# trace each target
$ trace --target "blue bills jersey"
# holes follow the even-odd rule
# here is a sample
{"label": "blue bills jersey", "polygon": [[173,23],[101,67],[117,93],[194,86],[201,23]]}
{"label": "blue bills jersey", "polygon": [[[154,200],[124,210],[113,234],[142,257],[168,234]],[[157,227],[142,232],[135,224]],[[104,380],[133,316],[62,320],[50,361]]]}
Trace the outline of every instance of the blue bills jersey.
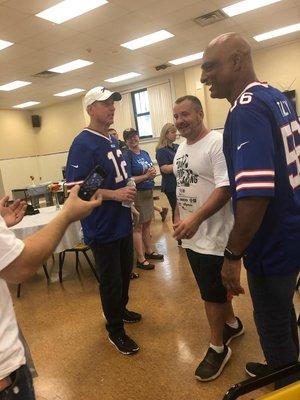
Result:
{"label": "blue bills jersey", "polygon": [[255,273],[276,274],[287,274],[300,269],[300,124],[296,113],[293,107],[282,93],[269,85],[255,82],[247,86],[241,95],[237,98],[228,115],[224,131],[224,151],[232,190],[234,209],[238,200],[245,197],[270,197],[270,202],[262,223],[260,227],[246,251],[244,261],[245,267]]}
{"label": "blue bills jersey", "polygon": [[[117,139],[111,136],[109,138],[99,133],[89,129],[85,129],[75,138],[69,151],[68,159],[66,169],[66,176],[67,182],[79,181],[85,179],[91,171],[96,165],[100,165],[106,173],[102,188],[104,189],[115,190],[126,186],[128,176],[126,168],[126,163],[119,147]],[[112,242],[129,235],[132,231],[132,221],[130,208],[122,206],[122,202],[112,201],[103,201],[102,205],[94,210],[91,215],[81,221],[84,235],[85,243],[105,243]]]}

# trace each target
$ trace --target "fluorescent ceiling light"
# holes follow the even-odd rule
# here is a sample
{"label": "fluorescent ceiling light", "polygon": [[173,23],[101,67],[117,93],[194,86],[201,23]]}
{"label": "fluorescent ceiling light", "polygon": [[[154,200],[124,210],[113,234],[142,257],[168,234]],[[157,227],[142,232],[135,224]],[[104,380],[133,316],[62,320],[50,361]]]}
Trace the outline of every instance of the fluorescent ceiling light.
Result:
{"label": "fluorescent ceiling light", "polygon": [[172,65],[177,65],[193,61],[202,59],[203,57],[203,52],[198,52],[200,53],[196,53],[183,57],[169,61],[169,63],[174,64]]}
{"label": "fluorescent ceiling light", "polygon": [[73,61],[51,69],[49,69],[49,71],[59,73],[64,73],[81,68],[90,65],[94,63],[92,62],[84,60],[78,59]]}
{"label": "fluorescent ceiling light", "polygon": [[13,108],[24,108],[32,106],[38,104],[40,104],[40,102],[34,101],[29,101],[27,102],[13,106]]}
{"label": "fluorescent ceiling light", "polygon": [[73,89],[72,89],[65,91],[55,94],[53,95],[56,96],[62,97],[71,95],[85,91],[85,89],[75,88]]}
{"label": "fluorescent ceiling light", "polygon": [[2,50],[8,47],[9,47],[15,43],[13,43],[8,41],[2,40],[0,40],[0,50]]}
{"label": "fluorescent ceiling light", "polygon": [[170,38],[174,36],[173,34],[165,30],[161,30],[148,35],[147,35],[131,41],[121,44],[121,46],[133,50],[153,44]]}
{"label": "fluorescent ceiling light", "polygon": [[300,30],[300,23],[292,25],[291,25],[281,28],[268,32],[258,35],[254,36],[253,38],[257,41],[259,42],[273,38],[289,34]]}
{"label": "fluorescent ceiling light", "polygon": [[21,87],[26,86],[32,83],[32,82],[21,81],[17,80],[0,86],[0,90],[5,91],[9,91],[17,89]]}
{"label": "fluorescent ceiling light", "polygon": [[65,0],[35,15],[36,16],[50,21],[59,24],[74,18],[85,13],[101,6],[109,2],[105,0]]}
{"label": "fluorescent ceiling light", "polygon": [[234,16],[247,12],[266,6],[283,0],[244,0],[221,9],[230,17]]}
{"label": "fluorescent ceiling light", "polygon": [[104,80],[107,82],[108,82],[112,83],[121,81],[131,79],[135,77],[140,76],[141,74],[133,72],[131,72],[126,74],[125,74],[111,78]]}

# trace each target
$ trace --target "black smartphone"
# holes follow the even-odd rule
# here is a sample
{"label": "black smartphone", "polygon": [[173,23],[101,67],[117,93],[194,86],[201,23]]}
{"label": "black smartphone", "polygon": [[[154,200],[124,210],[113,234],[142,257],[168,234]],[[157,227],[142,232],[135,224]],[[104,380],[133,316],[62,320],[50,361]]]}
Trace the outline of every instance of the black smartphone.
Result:
{"label": "black smartphone", "polygon": [[84,200],[88,201],[94,194],[101,187],[106,176],[107,175],[104,169],[99,165],[97,165],[90,173],[86,178],[81,185],[78,195],[82,200]]}

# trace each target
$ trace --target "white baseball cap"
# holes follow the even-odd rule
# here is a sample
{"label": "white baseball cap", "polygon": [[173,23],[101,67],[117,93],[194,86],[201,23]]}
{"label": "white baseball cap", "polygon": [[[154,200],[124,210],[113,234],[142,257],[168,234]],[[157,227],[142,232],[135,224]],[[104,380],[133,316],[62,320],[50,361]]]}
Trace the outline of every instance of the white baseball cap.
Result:
{"label": "white baseball cap", "polygon": [[93,88],[87,92],[84,98],[84,104],[86,109],[89,105],[90,105],[96,101],[104,101],[112,97],[114,101],[120,101],[122,97],[120,93],[118,92],[112,92],[108,90],[101,86],[99,86]]}

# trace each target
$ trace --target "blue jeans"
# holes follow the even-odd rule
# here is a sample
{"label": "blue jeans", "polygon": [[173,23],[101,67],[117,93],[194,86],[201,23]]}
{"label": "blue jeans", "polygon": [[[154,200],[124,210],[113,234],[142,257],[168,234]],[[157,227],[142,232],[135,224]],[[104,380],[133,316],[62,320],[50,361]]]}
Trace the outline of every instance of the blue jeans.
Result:
{"label": "blue jeans", "polygon": [[[298,272],[287,275],[262,275],[254,274],[248,271],[247,275],[249,287],[254,309],[253,313],[256,326],[262,348],[268,365],[272,368],[280,368],[298,361],[299,351],[299,342],[296,316],[294,308],[293,299]],[[275,387],[278,388],[286,385],[300,379],[300,373],[287,378],[282,379],[275,383]]]}
{"label": "blue jeans", "polygon": [[10,375],[12,381],[12,385],[0,393],[0,400],[35,400],[35,395],[34,391],[32,378],[31,374],[27,365],[23,365],[18,369]]}

